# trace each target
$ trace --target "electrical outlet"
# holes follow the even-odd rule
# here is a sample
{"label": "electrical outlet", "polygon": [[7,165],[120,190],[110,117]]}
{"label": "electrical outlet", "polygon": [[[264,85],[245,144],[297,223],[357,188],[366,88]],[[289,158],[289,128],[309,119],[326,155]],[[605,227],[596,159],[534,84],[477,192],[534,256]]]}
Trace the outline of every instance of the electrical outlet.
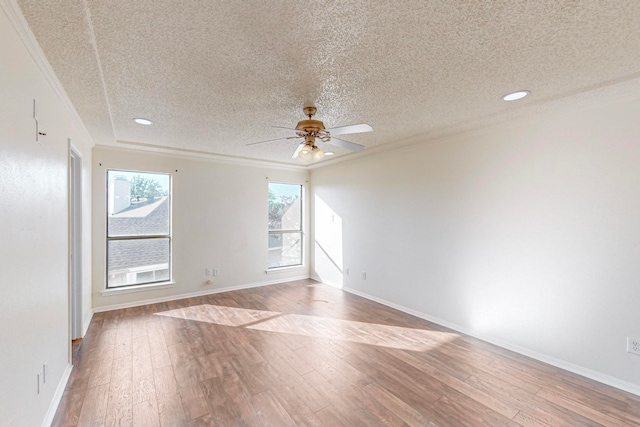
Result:
{"label": "electrical outlet", "polygon": [[212,268],[206,268],[205,273],[206,276],[211,276],[212,274]]}
{"label": "electrical outlet", "polygon": [[213,275],[215,276],[219,276],[219,268],[215,268],[213,271]]}
{"label": "electrical outlet", "polygon": [[640,355],[640,340],[635,338],[627,337],[627,352],[638,355]]}
{"label": "electrical outlet", "polygon": [[367,279],[367,275],[366,271],[363,271],[362,274],[362,280],[366,280]]}

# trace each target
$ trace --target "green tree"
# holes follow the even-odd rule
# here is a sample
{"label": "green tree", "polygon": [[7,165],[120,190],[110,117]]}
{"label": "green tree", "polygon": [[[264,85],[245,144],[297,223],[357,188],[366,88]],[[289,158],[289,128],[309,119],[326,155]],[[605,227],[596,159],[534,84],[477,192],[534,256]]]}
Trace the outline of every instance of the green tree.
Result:
{"label": "green tree", "polygon": [[162,196],[166,196],[167,192],[163,190],[159,182],[153,179],[143,177],[139,175],[135,175],[132,179],[130,187],[130,193],[132,198],[145,198],[149,201],[153,201],[157,197]]}
{"label": "green tree", "polygon": [[286,211],[294,202],[297,198],[293,196],[281,196],[279,202],[276,197],[276,196],[272,190],[269,190],[268,196],[269,208],[269,229],[275,230],[281,228],[282,217]]}

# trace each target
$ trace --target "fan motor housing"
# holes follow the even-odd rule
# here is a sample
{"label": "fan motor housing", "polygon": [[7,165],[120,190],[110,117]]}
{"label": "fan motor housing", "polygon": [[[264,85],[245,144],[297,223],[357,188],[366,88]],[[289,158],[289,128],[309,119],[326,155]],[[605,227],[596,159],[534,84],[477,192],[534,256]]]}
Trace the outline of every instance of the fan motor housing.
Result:
{"label": "fan motor housing", "polygon": [[325,129],[323,122],[318,120],[310,119],[299,121],[295,129],[298,130],[308,132],[317,132]]}

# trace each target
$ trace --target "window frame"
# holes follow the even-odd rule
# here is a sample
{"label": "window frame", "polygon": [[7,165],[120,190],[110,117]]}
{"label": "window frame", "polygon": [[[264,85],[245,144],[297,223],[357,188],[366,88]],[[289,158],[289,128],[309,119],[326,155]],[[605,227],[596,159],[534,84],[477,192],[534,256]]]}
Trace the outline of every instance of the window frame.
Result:
{"label": "window frame", "polygon": [[[268,181],[267,190],[267,194],[270,190],[270,186],[273,184],[288,185],[296,186],[300,188],[300,216],[299,229],[288,229],[270,230],[267,220],[267,271],[274,271],[282,269],[286,269],[300,267],[304,265],[305,254],[304,245],[305,239],[304,232],[305,210],[305,203],[304,192],[305,189],[304,184],[280,181]],[[299,262],[300,263],[274,266],[269,266],[269,240],[272,235],[277,235],[281,236],[296,234],[300,235],[300,255]],[[267,199],[267,210],[269,207]]]}
{"label": "window frame", "polygon": [[[115,168],[107,168],[105,175],[106,188],[105,195],[105,238],[105,289],[110,291],[158,285],[172,283],[172,275],[173,271],[172,264],[172,221],[173,177],[171,173],[163,172],[149,171]],[[131,174],[143,174],[162,175],[167,176],[169,181],[168,188],[168,234],[128,235],[109,236],[109,174],[120,172]],[[153,240],[168,239],[168,257],[167,261],[168,277],[164,279],[145,282],[115,285],[109,285],[109,242],[120,241]],[[147,266],[140,266],[138,267],[131,267],[128,269],[137,275],[149,271],[142,268]],[[157,274],[153,270],[153,278]]]}

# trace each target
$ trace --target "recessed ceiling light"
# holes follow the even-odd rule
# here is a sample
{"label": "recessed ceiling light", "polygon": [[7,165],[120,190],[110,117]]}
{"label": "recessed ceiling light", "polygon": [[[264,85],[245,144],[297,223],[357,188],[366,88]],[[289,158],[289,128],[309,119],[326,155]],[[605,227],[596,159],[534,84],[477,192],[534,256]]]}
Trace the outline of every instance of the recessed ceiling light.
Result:
{"label": "recessed ceiling light", "polygon": [[139,124],[144,125],[152,125],[153,123],[153,122],[147,119],[141,118],[134,118],[133,121]]}
{"label": "recessed ceiling light", "polygon": [[327,156],[331,156],[335,154],[333,151],[326,151],[323,153]]}
{"label": "recessed ceiling light", "polygon": [[511,93],[507,94],[501,98],[505,101],[512,101],[521,99],[525,97],[530,94],[530,91],[526,90],[522,90],[524,91],[518,91]]}

